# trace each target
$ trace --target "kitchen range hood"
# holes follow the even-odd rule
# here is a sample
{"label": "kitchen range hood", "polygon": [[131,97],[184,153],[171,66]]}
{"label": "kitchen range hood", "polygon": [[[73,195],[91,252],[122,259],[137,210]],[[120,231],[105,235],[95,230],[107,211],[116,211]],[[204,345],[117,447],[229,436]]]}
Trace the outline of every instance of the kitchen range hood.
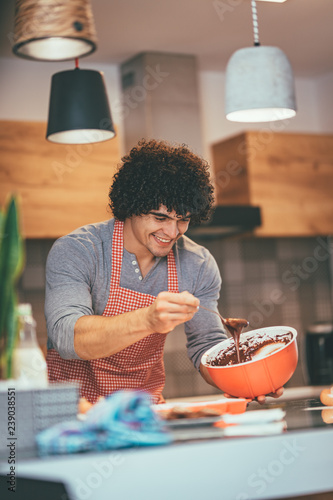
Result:
{"label": "kitchen range hood", "polygon": [[[123,132],[125,152],[129,151],[141,138],[163,140],[173,143],[187,144],[196,154],[203,155],[201,122],[196,57],[189,55],[150,52],[140,53],[121,65],[122,98],[123,108]],[[197,227],[191,226],[188,231],[189,236],[208,239],[228,236],[251,231],[261,224],[260,207],[241,204],[221,204],[217,199],[217,205],[214,213],[210,221]]]}
{"label": "kitchen range hood", "polygon": [[213,214],[209,221],[198,226],[190,226],[190,227],[186,234],[191,238],[197,239],[207,240],[230,236],[244,233],[252,231],[261,225],[261,216],[260,207],[256,206],[238,205],[221,205],[216,206]]}

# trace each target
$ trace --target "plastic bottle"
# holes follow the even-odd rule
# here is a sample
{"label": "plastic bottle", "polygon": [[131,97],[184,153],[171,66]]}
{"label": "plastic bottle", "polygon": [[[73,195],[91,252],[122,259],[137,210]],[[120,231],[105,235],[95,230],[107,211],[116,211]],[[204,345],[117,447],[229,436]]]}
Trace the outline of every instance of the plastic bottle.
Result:
{"label": "plastic bottle", "polygon": [[18,306],[19,334],[18,342],[13,354],[13,378],[17,380],[21,386],[35,388],[43,388],[48,386],[48,382],[47,367],[44,355],[38,344],[36,336],[36,323],[32,314],[32,309],[30,304],[21,304]]}

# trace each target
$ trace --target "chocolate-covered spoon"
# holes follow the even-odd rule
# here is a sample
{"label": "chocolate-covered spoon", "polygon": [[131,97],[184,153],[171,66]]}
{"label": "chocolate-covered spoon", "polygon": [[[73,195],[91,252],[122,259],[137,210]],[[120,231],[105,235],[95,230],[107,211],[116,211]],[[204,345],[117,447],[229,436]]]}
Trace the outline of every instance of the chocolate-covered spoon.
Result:
{"label": "chocolate-covered spoon", "polygon": [[205,307],[201,305],[199,307],[203,309],[213,313],[219,316],[222,322],[228,330],[232,336],[234,340],[236,349],[238,363],[240,363],[239,342],[241,333],[243,329],[249,325],[248,321],[244,319],[232,318],[225,318],[218,312]]}

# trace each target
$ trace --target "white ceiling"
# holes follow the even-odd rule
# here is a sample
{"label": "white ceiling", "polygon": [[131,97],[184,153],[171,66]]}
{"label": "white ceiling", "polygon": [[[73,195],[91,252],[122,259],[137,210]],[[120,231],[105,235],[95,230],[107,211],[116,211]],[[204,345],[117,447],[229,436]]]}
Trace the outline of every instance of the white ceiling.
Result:
{"label": "white ceiling", "polygon": [[[156,51],[197,55],[200,69],[218,71],[224,71],[229,58],[236,49],[253,45],[251,9],[251,0],[91,0],[99,43],[97,51],[88,59],[99,63],[118,64],[143,51]],[[288,55],[296,76],[313,77],[333,71],[333,0],[289,0],[284,3],[257,2],[260,41],[262,45],[271,45],[279,47]],[[0,57],[16,57],[11,53],[10,34],[13,30],[13,20],[14,0],[0,0]]]}

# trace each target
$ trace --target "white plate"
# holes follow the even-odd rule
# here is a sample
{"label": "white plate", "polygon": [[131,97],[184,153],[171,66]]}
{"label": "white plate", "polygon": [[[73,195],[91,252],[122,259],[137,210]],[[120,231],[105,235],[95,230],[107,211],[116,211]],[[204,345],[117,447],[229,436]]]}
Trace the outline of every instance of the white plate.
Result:
{"label": "white plate", "polygon": [[286,412],[280,408],[274,409],[265,409],[248,411],[242,414],[235,415],[227,414],[223,416],[223,421],[227,424],[262,424],[274,422],[279,421],[284,419]]}
{"label": "white plate", "polygon": [[217,422],[221,420],[221,416],[215,416],[213,417],[191,418],[181,418],[169,420],[163,420],[163,425],[169,428],[182,427],[187,427],[210,426]]}

